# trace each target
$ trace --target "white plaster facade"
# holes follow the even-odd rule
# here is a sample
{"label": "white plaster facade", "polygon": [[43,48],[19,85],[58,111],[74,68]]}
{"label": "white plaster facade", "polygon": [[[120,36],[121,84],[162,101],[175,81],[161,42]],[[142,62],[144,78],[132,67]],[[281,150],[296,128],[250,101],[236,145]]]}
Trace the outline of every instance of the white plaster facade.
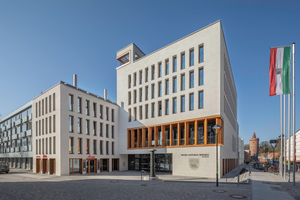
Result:
{"label": "white plaster facade", "polygon": [[[294,160],[293,155],[294,141],[294,137],[292,134],[286,141],[286,160],[288,160],[289,144],[289,139],[290,141],[290,146],[291,144],[290,153],[290,161],[293,161]],[[296,156],[296,161],[299,162],[300,160],[300,131],[299,129],[296,133],[296,148],[295,152]]]}
{"label": "white plaster facade", "polygon": [[[117,68],[117,104],[120,105],[119,120],[119,141],[127,141],[127,129],[137,127],[141,127],[192,119],[213,116],[221,116],[224,123],[224,145],[219,145],[219,174],[221,174],[223,159],[237,159],[238,128],[237,117],[237,95],[222,27],[220,21],[218,21],[147,55],[146,55],[134,44],[129,45],[117,52],[117,59],[122,62],[121,66]],[[172,154],[173,166],[172,170],[174,175],[184,175],[195,176],[214,177],[216,170],[216,146],[206,146],[203,147],[156,148],[156,154],[164,154],[168,153]],[[126,142],[120,142],[119,151],[121,156],[125,157],[130,154],[149,154],[149,149],[128,149]],[[199,162],[199,168],[195,169],[191,169],[189,160],[194,158],[193,154],[209,154],[203,157],[198,155],[195,162]],[[199,109],[199,91],[204,91],[204,107]],[[173,98],[177,98],[177,114],[172,114],[172,102]],[[204,84],[199,85],[199,70],[204,69]],[[194,110],[189,110],[190,94],[194,93]],[[181,113],[181,96],[185,95],[185,111]],[[194,65],[190,66],[190,50],[194,50]],[[190,88],[190,72],[194,72],[194,87]],[[181,74],[185,74],[185,89],[181,90]],[[185,53],[185,68],[181,70],[181,55]],[[200,61],[199,55],[200,47],[203,47],[204,51],[203,56],[203,61]],[[173,93],[174,82],[173,84],[174,77],[177,77],[177,91]],[[158,105],[161,100],[162,108],[162,115],[158,116]],[[177,70],[173,71],[173,65],[174,57],[177,57]],[[151,117],[152,111],[151,103],[155,103],[155,116]],[[165,114],[166,106],[166,100],[169,100],[169,114]],[[166,80],[169,80],[169,93],[165,94],[166,86]],[[151,90],[153,83],[155,87],[155,98],[151,97],[152,90]],[[162,84],[162,94],[160,97],[158,91],[160,81]],[[167,59],[169,62],[169,73],[166,74],[166,65]],[[147,119],[145,109],[148,104],[149,116]],[[149,98],[146,99],[146,87],[148,87]],[[162,65],[162,71],[160,77],[159,68],[160,62]],[[152,65],[155,69],[154,78],[152,78]],[[134,101],[134,92],[137,97],[136,104]],[[148,68],[148,82],[146,79],[147,70]],[[131,122],[128,118],[131,113]],[[128,57],[124,58],[128,53]]]}
{"label": "white plaster facade", "polygon": [[[97,164],[94,169],[96,173],[100,173],[101,166],[101,159],[109,159],[108,171],[112,171],[112,159],[119,159],[118,148],[118,112],[119,108],[116,104],[71,85],[61,82],[33,99],[33,113],[34,117],[33,122],[33,153],[33,172],[61,175],[68,175],[72,172],[70,159],[81,160],[79,164],[81,168],[79,173],[83,174],[88,173],[88,160],[92,158]],[[43,169],[38,169],[37,163],[37,159],[41,158],[41,167],[43,168],[43,156],[47,161],[47,168],[43,173]],[[54,172],[50,170],[50,159],[55,159],[55,167]],[[124,165],[124,161],[120,160],[119,169],[122,170]],[[87,114],[86,101],[89,101],[89,114]],[[79,102],[78,98],[81,98],[81,112],[78,107]],[[102,154],[100,154],[100,141],[102,141]],[[89,127],[89,134],[87,134],[87,119]],[[70,103],[70,94],[73,99],[73,104]],[[100,105],[102,108],[102,117],[100,117]],[[70,129],[70,115],[73,122]],[[100,124],[102,124],[102,133],[100,136]],[[81,124],[79,129],[78,121],[80,117]],[[89,144],[89,152],[87,152],[87,141]],[[108,138],[105,132],[108,126]],[[80,147],[78,138],[81,138],[81,147]],[[94,152],[94,139],[96,142],[95,148],[96,152]],[[106,152],[106,147],[108,141],[108,152]],[[94,136],[94,122],[96,132]],[[108,109],[108,119],[107,116],[106,109]],[[73,144],[69,143],[72,139]],[[96,112],[94,116],[94,107]]]}

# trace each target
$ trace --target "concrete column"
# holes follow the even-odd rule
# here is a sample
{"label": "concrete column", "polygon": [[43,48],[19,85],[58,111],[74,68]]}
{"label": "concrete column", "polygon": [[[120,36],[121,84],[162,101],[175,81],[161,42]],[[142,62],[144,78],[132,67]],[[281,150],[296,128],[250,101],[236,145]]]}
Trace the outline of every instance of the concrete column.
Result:
{"label": "concrete column", "polygon": [[170,124],[169,128],[170,130],[170,134],[169,132],[170,138],[170,146],[173,146],[173,136],[172,129],[172,125]]}
{"label": "concrete column", "polygon": [[205,119],[204,122],[204,145],[208,144],[207,143],[207,119]]}
{"label": "concrete column", "polygon": [[195,120],[194,127],[194,133],[195,143],[193,144],[197,145],[198,143],[198,122],[199,121]]}
{"label": "concrete column", "polygon": [[155,151],[157,150],[151,149],[150,152],[150,177],[156,177],[155,172]]}

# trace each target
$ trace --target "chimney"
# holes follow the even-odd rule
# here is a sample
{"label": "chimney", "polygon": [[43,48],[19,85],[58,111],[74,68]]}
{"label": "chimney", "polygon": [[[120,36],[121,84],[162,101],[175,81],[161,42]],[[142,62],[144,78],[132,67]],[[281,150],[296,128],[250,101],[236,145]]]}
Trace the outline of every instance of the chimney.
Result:
{"label": "chimney", "polygon": [[77,74],[73,74],[73,85],[77,90]]}
{"label": "chimney", "polygon": [[104,89],[104,100],[107,100],[107,89]]}

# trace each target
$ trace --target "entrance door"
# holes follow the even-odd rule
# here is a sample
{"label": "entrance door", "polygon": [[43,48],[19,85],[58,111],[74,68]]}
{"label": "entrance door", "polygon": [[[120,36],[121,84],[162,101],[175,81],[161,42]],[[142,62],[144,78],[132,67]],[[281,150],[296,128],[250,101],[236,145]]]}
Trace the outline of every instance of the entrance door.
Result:
{"label": "entrance door", "polygon": [[112,171],[119,171],[119,159],[112,159],[112,163],[113,167],[112,165]]}
{"label": "entrance door", "polygon": [[109,159],[101,159],[101,172],[108,172],[109,170]]}
{"label": "entrance door", "polygon": [[40,173],[41,171],[41,159],[36,159],[36,173]]}
{"label": "entrance door", "polygon": [[49,160],[50,164],[49,162],[50,167],[49,172],[51,174],[55,174],[55,159],[51,159]]}
{"label": "entrance door", "polygon": [[42,159],[42,172],[43,174],[47,173],[47,159]]}
{"label": "entrance door", "polygon": [[87,162],[87,173],[97,173],[97,159],[88,159]]}

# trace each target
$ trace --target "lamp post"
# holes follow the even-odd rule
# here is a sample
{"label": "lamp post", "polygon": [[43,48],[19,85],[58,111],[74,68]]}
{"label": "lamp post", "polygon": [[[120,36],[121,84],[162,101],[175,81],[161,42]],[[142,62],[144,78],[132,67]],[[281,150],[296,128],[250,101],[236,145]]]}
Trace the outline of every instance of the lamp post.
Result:
{"label": "lamp post", "polygon": [[222,128],[220,125],[216,124],[217,125],[213,126],[213,129],[216,135],[216,185],[218,188],[218,134]]}

